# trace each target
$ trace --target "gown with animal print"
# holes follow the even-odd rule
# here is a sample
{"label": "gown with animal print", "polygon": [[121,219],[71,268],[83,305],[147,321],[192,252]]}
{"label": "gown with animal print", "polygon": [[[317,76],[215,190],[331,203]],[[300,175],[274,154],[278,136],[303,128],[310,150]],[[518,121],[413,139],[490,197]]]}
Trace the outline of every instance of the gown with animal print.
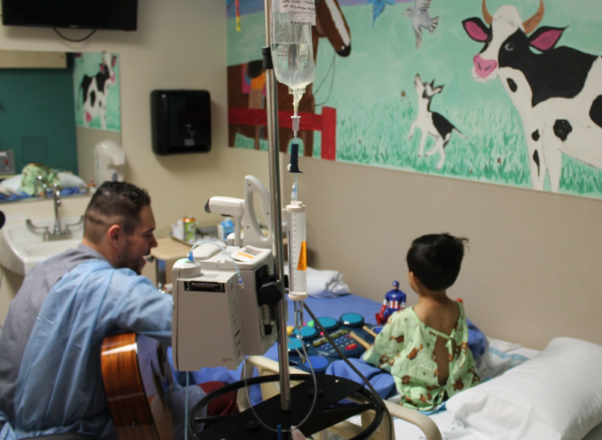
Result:
{"label": "gown with animal print", "polygon": [[[474,359],[468,345],[468,329],[462,304],[458,302],[460,314],[457,324],[449,336],[431,328],[422,322],[411,307],[392,314],[375,341],[374,345],[363,356],[364,360],[392,374],[398,391],[401,395],[401,405],[424,411],[430,411],[458,392],[478,384],[480,380],[475,371]],[[449,378],[443,386],[439,385],[437,364],[435,360],[434,351],[437,336],[447,339],[446,345],[449,355]]]}

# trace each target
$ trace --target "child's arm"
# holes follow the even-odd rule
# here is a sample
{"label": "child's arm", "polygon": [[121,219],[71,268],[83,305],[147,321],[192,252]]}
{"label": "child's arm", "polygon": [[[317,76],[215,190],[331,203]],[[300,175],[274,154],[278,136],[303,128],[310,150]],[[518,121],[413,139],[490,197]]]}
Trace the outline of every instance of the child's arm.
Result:
{"label": "child's arm", "polygon": [[388,361],[395,359],[404,349],[404,342],[403,327],[400,325],[395,325],[396,319],[398,314],[394,314],[390,324],[386,324],[375,340],[374,346],[365,353],[363,357],[365,361],[385,370],[390,371],[391,365]]}

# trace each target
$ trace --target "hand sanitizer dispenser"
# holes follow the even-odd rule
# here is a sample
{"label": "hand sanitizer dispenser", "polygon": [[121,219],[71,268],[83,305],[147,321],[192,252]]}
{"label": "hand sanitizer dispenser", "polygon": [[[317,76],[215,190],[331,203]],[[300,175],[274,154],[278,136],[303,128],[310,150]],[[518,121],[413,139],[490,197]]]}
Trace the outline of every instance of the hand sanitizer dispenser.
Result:
{"label": "hand sanitizer dispenser", "polygon": [[97,144],[94,148],[94,164],[96,185],[99,185],[106,181],[125,181],[125,152],[115,141],[105,140]]}

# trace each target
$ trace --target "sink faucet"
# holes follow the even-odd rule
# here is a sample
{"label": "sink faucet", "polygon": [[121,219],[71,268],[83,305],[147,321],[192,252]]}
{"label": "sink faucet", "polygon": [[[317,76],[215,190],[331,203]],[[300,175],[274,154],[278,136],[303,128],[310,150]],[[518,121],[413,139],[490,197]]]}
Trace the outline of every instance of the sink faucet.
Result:
{"label": "sink faucet", "polygon": [[[61,205],[60,191],[61,189],[58,183],[53,184],[52,192],[53,196],[54,206],[55,221],[52,235],[57,236],[63,235],[63,232],[61,231],[60,222],[58,211],[58,209]],[[70,235],[68,228],[64,231]]]}
{"label": "sink faucet", "polygon": [[54,183],[52,186],[52,192],[54,204],[54,214],[55,218],[54,222],[54,226],[51,233],[48,226],[34,226],[30,219],[25,220],[29,230],[37,234],[43,234],[43,241],[53,241],[58,240],[69,239],[73,236],[69,228],[69,227],[76,226],[84,222],[84,216],[82,216],[77,223],[66,225],[64,230],[61,229],[60,219],[58,209],[62,204],[60,191],[61,189],[59,183]]}

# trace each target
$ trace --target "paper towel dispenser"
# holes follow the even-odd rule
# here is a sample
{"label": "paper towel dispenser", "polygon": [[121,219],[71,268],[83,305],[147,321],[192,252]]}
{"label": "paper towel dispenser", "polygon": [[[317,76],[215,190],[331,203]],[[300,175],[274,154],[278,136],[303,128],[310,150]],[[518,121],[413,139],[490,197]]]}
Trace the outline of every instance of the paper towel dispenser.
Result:
{"label": "paper towel dispenser", "polygon": [[151,110],[153,151],[158,155],[201,152],[209,152],[211,148],[210,93],[204,90],[153,90],[151,94]]}

